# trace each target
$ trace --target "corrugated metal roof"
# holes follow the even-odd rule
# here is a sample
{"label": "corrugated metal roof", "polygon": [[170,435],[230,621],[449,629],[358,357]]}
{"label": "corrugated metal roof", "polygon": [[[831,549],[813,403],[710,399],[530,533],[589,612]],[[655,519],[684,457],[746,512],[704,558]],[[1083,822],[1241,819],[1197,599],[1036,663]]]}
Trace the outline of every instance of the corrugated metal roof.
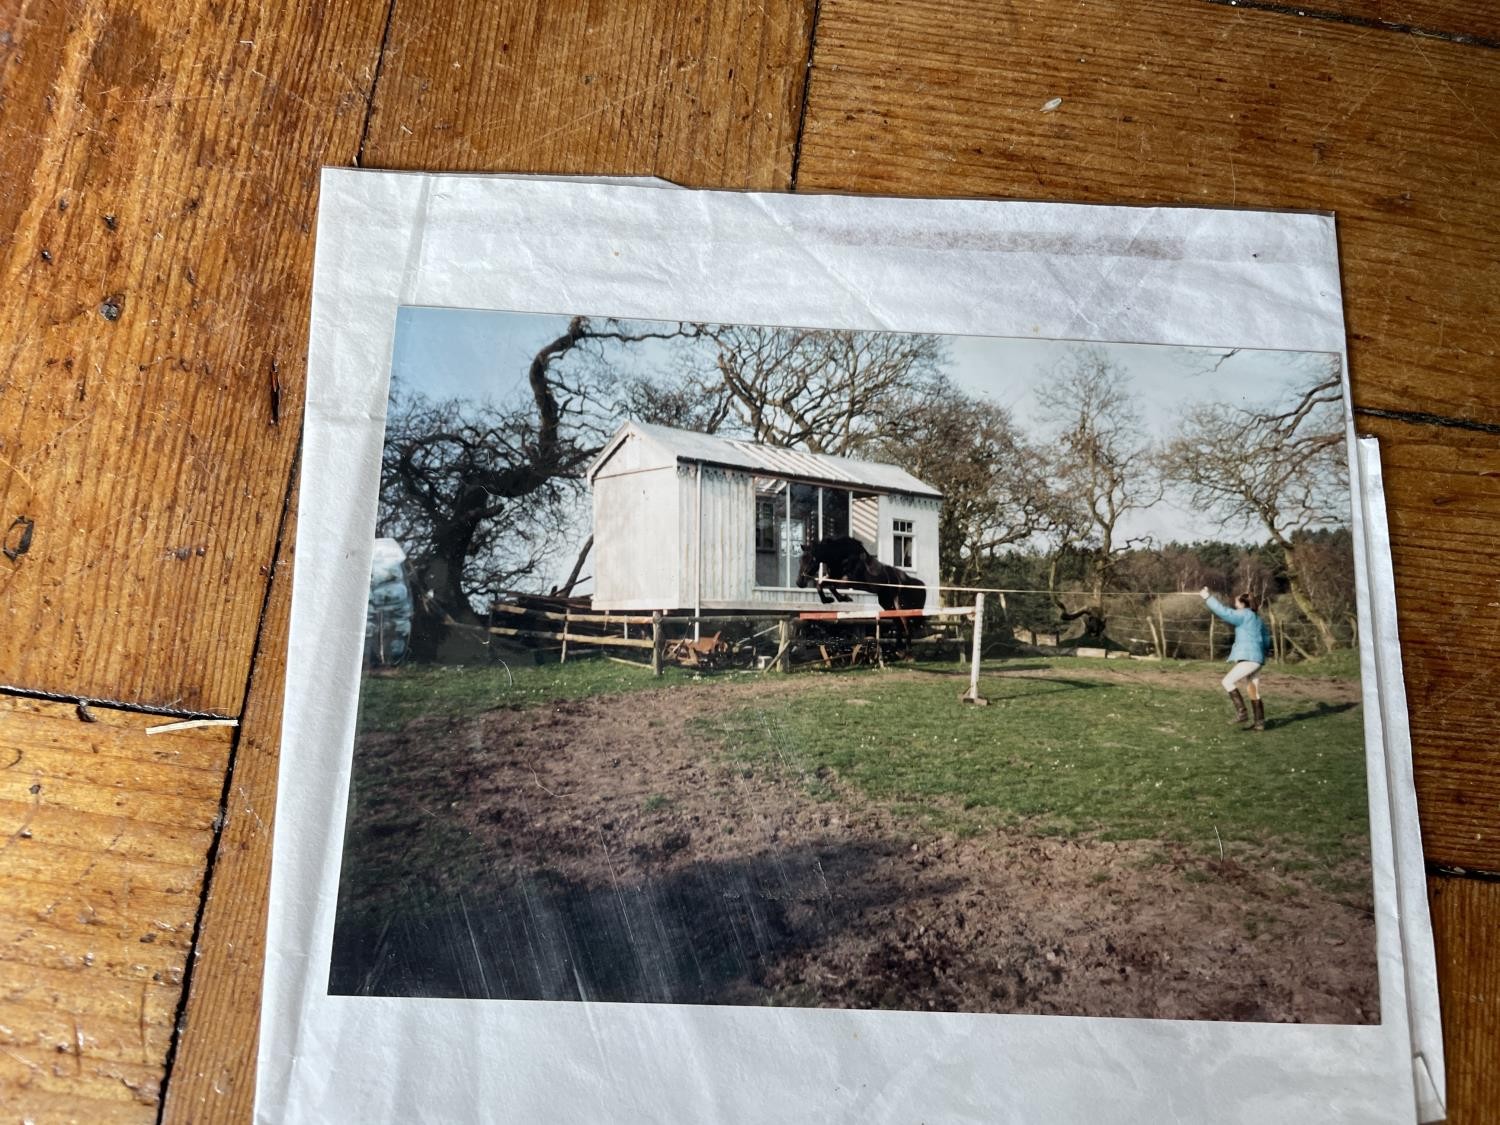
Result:
{"label": "corrugated metal roof", "polygon": [[625,436],[633,432],[678,460],[745,469],[822,482],[843,483],[881,491],[942,498],[938,490],[896,466],[770,446],[747,441],[639,422],[626,422],[614,435],[591,467],[589,475],[593,476]]}

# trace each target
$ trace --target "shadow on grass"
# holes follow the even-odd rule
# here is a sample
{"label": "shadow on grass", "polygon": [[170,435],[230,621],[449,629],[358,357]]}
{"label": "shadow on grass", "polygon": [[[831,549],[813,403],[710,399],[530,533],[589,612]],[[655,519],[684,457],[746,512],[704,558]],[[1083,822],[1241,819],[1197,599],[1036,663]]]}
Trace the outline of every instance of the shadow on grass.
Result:
{"label": "shadow on grass", "polygon": [[[1042,663],[1022,664],[998,664],[987,657],[981,664],[981,675],[1001,675],[1014,672],[1033,672],[1054,670],[1052,665]],[[935,676],[954,677],[968,677],[968,665],[966,656],[964,663],[946,663],[939,667],[919,664],[906,666],[906,670],[916,671]]]}
{"label": "shadow on grass", "polygon": [[1266,730],[1276,729],[1302,721],[1321,718],[1355,709],[1360,703],[1351,701],[1333,704],[1322,702],[1302,711],[1288,714],[1268,714],[1265,721]]}
{"label": "shadow on grass", "polygon": [[[1082,690],[1095,690],[1111,686],[1095,681],[1081,680],[1058,677],[1036,677],[1027,679],[1026,683],[1061,685],[1057,686],[1011,693],[996,697],[996,702],[1007,702],[1047,695],[1065,693]],[[985,676],[980,679],[981,694],[985,684]]]}
{"label": "shadow on grass", "polygon": [[891,905],[900,892],[861,876],[895,846],[876,841],[864,845],[845,843],[703,862],[629,884],[588,885],[544,868],[522,874],[504,886],[437,901],[414,885],[401,906],[381,916],[370,910],[363,919],[340,918],[335,931],[329,989],[332,994],[628,1002],[765,1004],[765,975],[780,959],[816,949],[869,909]]}

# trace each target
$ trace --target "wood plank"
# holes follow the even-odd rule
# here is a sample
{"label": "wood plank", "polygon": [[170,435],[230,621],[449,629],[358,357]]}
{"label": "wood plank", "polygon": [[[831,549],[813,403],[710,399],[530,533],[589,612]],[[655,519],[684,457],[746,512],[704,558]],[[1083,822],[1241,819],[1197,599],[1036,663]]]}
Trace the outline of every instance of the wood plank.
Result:
{"label": "wood plank", "polygon": [[7,947],[9,960],[15,964],[75,970],[81,966],[91,969],[96,976],[110,976],[125,980],[151,979],[160,982],[180,974],[179,967],[191,944],[191,926],[172,927],[155,924],[142,931],[138,929],[94,951],[93,933],[82,932],[80,926],[60,925],[13,916],[7,911],[0,919],[0,941]]}
{"label": "wood plank", "polygon": [[135,883],[80,891],[75,881],[64,882],[56,879],[29,878],[24,881],[14,880],[7,886],[7,899],[3,916],[18,922],[33,920],[70,928],[81,934],[114,933],[121,937],[138,935],[137,919],[144,914],[176,911],[182,892],[154,892]]}
{"label": "wood plank", "polygon": [[1448,1125],[1478,1125],[1494,1121],[1496,1108],[1500,1106],[1500,1069],[1495,1066],[1500,1035],[1500,883],[1437,876],[1429,878],[1429,897],[1433,922],[1448,1080]]}
{"label": "wood plank", "polygon": [[802,190],[1331,209],[1337,211],[1358,404],[1500,422],[1500,404],[1492,390],[1500,287],[1492,250],[1500,220],[1492,203],[1500,166],[1500,52],[1274,13],[1166,0],[1112,0],[1069,8],[1066,18],[1029,4],[999,12],[983,0],[912,3],[823,0],[796,186]]}
{"label": "wood plank", "polygon": [[[26,1018],[20,1026],[8,1023],[3,1031],[7,1049],[60,1053],[57,1047],[82,1043],[81,1053],[156,1067],[158,1078],[171,1036],[172,1018],[180,997],[180,978],[151,981],[130,981],[113,977],[92,977],[77,970],[60,970],[22,966],[0,961],[0,985],[5,989],[0,1010]],[[80,980],[88,980],[89,988],[80,989]]]}
{"label": "wood plank", "polygon": [[272,841],[272,823],[276,797],[296,522],[295,503],[288,511],[280,558],[273,571],[263,633],[235,757],[223,827],[203,911],[175,1058],[165,1089],[162,1122],[249,1121],[252,1113]]}
{"label": "wood plank", "polygon": [[[1310,7],[1286,4],[1277,0],[1235,0],[1249,7],[1261,6],[1296,16],[1306,13],[1312,19],[1328,18],[1377,25],[1389,30],[1410,29],[1430,37],[1443,37],[1463,41],[1477,41],[1481,45],[1500,41],[1500,11],[1492,5],[1453,0],[1333,0]],[[1209,0],[1215,3],[1229,3],[1231,0]]]}
{"label": "wood plank", "polygon": [[[201,832],[176,825],[158,825],[149,836],[122,834],[119,816],[92,814],[72,808],[65,811],[49,804],[35,810],[32,828],[44,830],[51,847],[70,849],[92,855],[97,854],[101,841],[110,844],[109,850],[117,856],[185,868],[200,869],[202,863]],[[0,799],[0,823],[19,823],[32,808],[30,802]]]}
{"label": "wood plank", "polygon": [[1500,871],[1500,749],[1496,746],[1494,636],[1500,625],[1500,488],[1500,436],[1443,427],[1413,425],[1379,418],[1359,417],[1359,428],[1378,437],[1382,443],[1401,636],[1425,854],[1437,863]]}
{"label": "wood plank", "polygon": [[812,22],[813,0],[650,1],[630,4],[552,4],[537,0],[498,5],[481,0],[405,0],[395,6],[363,158],[368,165],[412,169],[656,175],[689,185],[783,190],[789,185]]}
{"label": "wood plank", "polygon": [[152,1065],[92,1057],[85,1054],[80,1064],[59,1057],[58,1053],[22,1048],[7,1048],[0,1052],[0,1082],[21,1092],[57,1095],[103,1102],[115,1095],[117,1102],[124,1102],[115,1093],[122,1089],[128,1093],[134,1105],[145,1111],[142,1116],[145,1120],[158,1100],[160,1071]]}
{"label": "wood plank", "polygon": [[0,263],[7,299],[0,306],[0,526],[18,547],[23,519],[31,522],[30,552],[0,563],[0,597],[6,604],[0,659],[7,685],[231,715],[241,707],[280,503],[298,439],[318,166],[351,161],[357,150],[386,11],[385,0],[353,0],[331,5],[197,5],[190,19],[164,5],[129,6],[104,0],[69,5],[19,0],[0,49],[0,103],[4,104]]}
{"label": "wood plank", "polygon": [[[47,1013],[49,1017],[38,1022],[36,1009],[0,1000],[0,1046],[9,1049],[35,1049],[38,1044],[49,1045],[54,1054],[69,1056],[69,1061],[76,1067],[78,1058],[86,1057],[138,1063],[146,1050],[165,1049],[165,1043],[159,1043],[155,1049],[142,1037],[139,1012],[131,1020],[112,1020],[105,1016],[91,1015],[86,1022],[87,1026],[68,1013]],[[26,1030],[18,1034],[17,1022]]]}
{"label": "wood plank", "polygon": [[0,1101],[13,1105],[77,1106],[79,1117],[103,1120],[152,1116],[174,1022],[218,799],[202,782],[226,767],[233,731],[221,726],[147,735],[162,718],[94,707],[87,723],[72,705],[0,696],[0,778],[0,883],[8,890],[0,915],[0,1019],[6,1064],[0,1067]]}
{"label": "wood plank", "polygon": [[17,1091],[7,1103],[7,1109],[20,1121],[46,1122],[50,1125],[147,1125],[155,1121],[156,1111],[151,1102],[122,1103],[118,1101],[87,1098],[75,1092],[60,1094],[27,1089]]}

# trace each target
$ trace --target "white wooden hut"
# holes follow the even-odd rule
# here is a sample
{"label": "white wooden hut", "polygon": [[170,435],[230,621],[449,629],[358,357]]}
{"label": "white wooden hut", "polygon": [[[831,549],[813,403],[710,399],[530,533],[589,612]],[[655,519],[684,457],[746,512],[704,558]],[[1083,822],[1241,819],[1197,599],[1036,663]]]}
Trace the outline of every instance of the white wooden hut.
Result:
{"label": "white wooden hut", "polygon": [[[615,433],[588,470],[593,496],[594,608],[621,611],[797,611],[819,606],[816,588],[798,589],[795,583],[804,544],[822,538],[852,534],[881,562],[900,566],[927,585],[927,606],[939,605],[938,517],[942,496],[936,489],[895,466],[810,453],[630,421]],[[848,590],[855,603],[875,605],[874,595]]]}

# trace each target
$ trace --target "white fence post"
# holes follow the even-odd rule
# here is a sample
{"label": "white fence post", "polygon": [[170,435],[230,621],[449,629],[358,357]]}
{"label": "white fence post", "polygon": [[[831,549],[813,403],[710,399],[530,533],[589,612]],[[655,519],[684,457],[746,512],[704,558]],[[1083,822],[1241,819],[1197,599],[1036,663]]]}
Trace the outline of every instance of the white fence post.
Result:
{"label": "white fence post", "polygon": [[971,656],[970,681],[969,689],[961,697],[961,701],[983,706],[987,705],[987,700],[979,694],[978,682],[981,657],[984,619],[984,593],[978,593],[976,597],[973,620],[973,636]]}

